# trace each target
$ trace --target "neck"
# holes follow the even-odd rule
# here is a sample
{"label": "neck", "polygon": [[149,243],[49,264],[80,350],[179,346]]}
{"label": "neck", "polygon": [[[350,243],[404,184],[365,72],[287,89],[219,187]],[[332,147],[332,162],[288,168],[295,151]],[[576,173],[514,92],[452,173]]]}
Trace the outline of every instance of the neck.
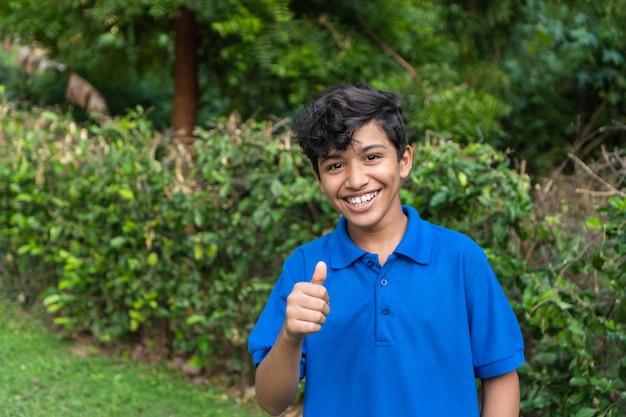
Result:
{"label": "neck", "polygon": [[353,242],[362,249],[379,256],[379,264],[383,265],[389,256],[396,248],[402,240],[408,224],[408,218],[400,208],[399,214],[395,217],[391,223],[392,227],[381,227],[375,230],[366,230],[348,226],[348,232]]}

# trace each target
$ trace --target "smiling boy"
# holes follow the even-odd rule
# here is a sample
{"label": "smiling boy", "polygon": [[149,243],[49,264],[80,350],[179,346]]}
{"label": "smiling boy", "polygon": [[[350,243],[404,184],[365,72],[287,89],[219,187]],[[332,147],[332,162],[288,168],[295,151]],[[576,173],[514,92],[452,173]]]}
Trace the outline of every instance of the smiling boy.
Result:
{"label": "smiling boy", "polygon": [[[295,138],[310,161],[323,194],[341,215],[335,231],[300,247],[291,254],[249,339],[249,349],[257,368],[255,385],[258,404],[272,415],[279,415],[293,402],[300,379],[305,378],[304,416],[356,416],[363,417],[459,416],[510,417],[519,415],[519,382],[516,370],[524,360],[523,343],[518,322],[481,248],[465,235],[423,221],[415,209],[401,204],[399,193],[401,181],[409,176],[413,160],[402,117],[402,100],[395,94],[362,86],[332,86],[321,92],[309,108],[295,116]],[[475,378],[482,379],[482,410],[479,406]]]}

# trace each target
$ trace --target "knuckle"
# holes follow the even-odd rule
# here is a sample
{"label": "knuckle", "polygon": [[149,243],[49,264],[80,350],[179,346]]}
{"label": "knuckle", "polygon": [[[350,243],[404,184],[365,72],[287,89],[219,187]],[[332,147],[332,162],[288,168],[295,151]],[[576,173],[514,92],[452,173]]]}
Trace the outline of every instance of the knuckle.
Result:
{"label": "knuckle", "polygon": [[307,333],[312,333],[319,332],[321,329],[321,325],[317,323],[315,323],[309,322],[307,328]]}

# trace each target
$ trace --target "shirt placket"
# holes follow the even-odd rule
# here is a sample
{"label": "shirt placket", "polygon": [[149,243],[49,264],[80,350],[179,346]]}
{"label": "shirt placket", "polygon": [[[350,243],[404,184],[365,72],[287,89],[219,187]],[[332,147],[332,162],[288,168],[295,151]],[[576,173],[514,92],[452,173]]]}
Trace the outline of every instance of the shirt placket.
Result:
{"label": "shirt placket", "polygon": [[391,320],[393,320],[393,313],[391,283],[387,271],[389,270],[387,261],[383,267],[374,259],[367,259],[366,264],[375,275],[374,286],[375,301],[374,304],[374,320],[375,326],[374,333],[376,346],[390,346],[393,340],[392,335],[392,331]]}

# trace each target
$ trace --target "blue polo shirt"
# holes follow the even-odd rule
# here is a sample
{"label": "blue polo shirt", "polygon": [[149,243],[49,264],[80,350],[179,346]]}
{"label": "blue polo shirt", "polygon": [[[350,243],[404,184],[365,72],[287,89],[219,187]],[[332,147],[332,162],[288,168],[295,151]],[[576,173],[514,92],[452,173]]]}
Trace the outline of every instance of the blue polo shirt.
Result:
{"label": "blue polo shirt", "polygon": [[324,260],[328,266],[326,285],[331,301],[331,311],[321,331],[308,336],[303,343],[301,375],[305,380],[304,415],[308,417],[358,416],[362,417],[479,416],[475,378],[488,378],[515,370],[524,360],[524,345],[518,322],[502,289],[494,274],[482,249],[471,239],[459,233],[424,221],[412,207],[402,206],[409,219],[405,235],[397,248],[381,267],[376,256],[358,248],[347,235],[345,218],[341,218],[333,232],[300,247],[289,257],[265,307],[249,338],[249,350],[257,366],[269,351],[283,324],[287,297],[297,281],[310,281],[317,261]]}

